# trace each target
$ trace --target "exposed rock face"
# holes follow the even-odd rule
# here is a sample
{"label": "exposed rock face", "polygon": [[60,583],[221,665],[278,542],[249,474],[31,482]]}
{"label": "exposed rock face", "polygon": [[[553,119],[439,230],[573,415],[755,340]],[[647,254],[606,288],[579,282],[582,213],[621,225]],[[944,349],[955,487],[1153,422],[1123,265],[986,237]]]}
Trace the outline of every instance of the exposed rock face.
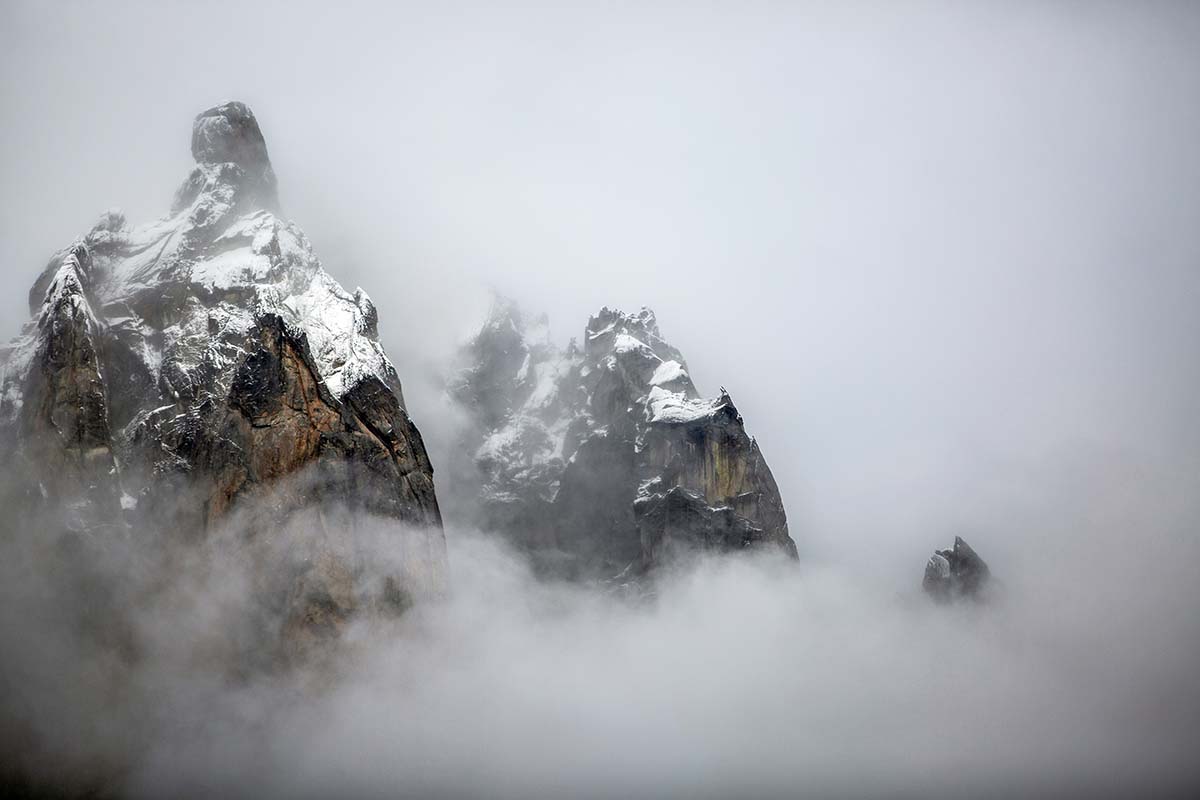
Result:
{"label": "exposed rock face", "polygon": [[3,482],[10,493],[5,508],[19,508],[51,496],[69,500],[57,506],[64,524],[75,531],[89,525],[114,524],[120,519],[120,487],[117,479],[106,394],[100,367],[99,329],[83,287],[94,269],[87,246],[77,245],[62,254],[49,278],[35,323],[38,334],[23,346],[30,358],[21,380],[5,381],[0,400],[7,424],[0,434],[6,452],[11,453],[14,480]]}
{"label": "exposed rock face", "polygon": [[473,423],[455,472],[462,484],[477,488],[477,525],[500,532],[529,553],[540,570],[555,575],[591,579],[640,574],[689,554],[766,546],[796,557],[777,486],[755,441],[747,433],[731,398],[723,390],[716,399],[702,399],[690,379],[682,355],[662,338],[652,311],[627,314],[606,308],[588,321],[582,349],[573,341],[565,351],[550,343],[545,317],[529,323],[511,301],[498,300],[481,332],[463,349],[464,368],[452,379],[448,392],[468,409]]}
{"label": "exposed rock face", "polygon": [[203,112],[196,118],[193,128],[191,148],[194,159],[200,164],[231,164],[242,172],[232,178],[239,183],[242,194],[252,195],[265,209],[278,210],[276,178],[268,157],[266,144],[256,119],[248,107],[238,102],[230,102]]}
{"label": "exposed rock face", "polygon": [[979,598],[990,578],[990,571],[987,565],[962,538],[956,536],[953,549],[935,551],[927,563],[923,581],[923,589],[938,602],[948,602],[962,598]]}
{"label": "exposed rock face", "polygon": [[377,601],[355,583],[365,571],[356,525],[365,516],[389,520],[423,542],[421,561],[389,577],[388,597],[408,599],[437,585],[443,573],[444,546],[430,463],[420,435],[405,410],[398,378],[377,340],[378,313],[362,289],[347,294],[323,269],[300,229],[278,217],[276,181],[258,123],[244,104],[230,102],[199,114],[193,126],[192,151],[197,161],[167,217],[140,227],[129,226],[119,212],[108,212],[84,238],[55,256],[30,291],[31,323],[0,355],[0,440],[17,466],[7,499],[26,509],[65,510],[64,528],[94,534],[101,526],[154,528],[182,540],[200,540],[252,500],[260,501],[246,528],[247,548],[292,524],[286,578],[271,590],[287,596],[283,626],[294,643],[315,630],[334,631],[357,607]]}

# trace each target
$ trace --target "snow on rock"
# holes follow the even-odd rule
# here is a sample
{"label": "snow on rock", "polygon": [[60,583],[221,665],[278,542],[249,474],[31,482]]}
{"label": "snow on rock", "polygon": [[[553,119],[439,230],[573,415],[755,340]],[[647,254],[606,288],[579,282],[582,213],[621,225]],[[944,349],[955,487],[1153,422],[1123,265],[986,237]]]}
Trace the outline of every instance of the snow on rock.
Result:
{"label": "snow on rock", "polygon": [[649,422],[680,423],[693,422],[707,417],[720,407],[720,400],[690,400],[681,393],[666,390],[659,386],[653,386],[646,399],[647,418]]}
{"label": "snow on rock", "polygon": [[145,411],[162,403],[185,403],[228,392],[236,368],[246,356],[249,338],[261,320],[276,317],[305,340],[315,371],[333,397],[340,400],[365,380],[374,379],[401,398],[397,374],[378,341],[378,314],[364,290],[348,293],[324,269],[300,228],[279,216],[273,172],[259,125],[244,104],[228,103],[201,113],[193,125],[192,150],[197,163],[177,192],[171,211],[159,219],[132,226],[118,208],[106,211],[82,239],[54,256],[29,293],[32,321],[18,338],[0,349],[0,422],[11,422],[24,404],[23,385],[53,309],[64,303],[83,314],[90,329],[106,342],[105,366],[119,374],[106,382],[114,430],[146,421]]}
{"label": "snow on rock", "polygon": [[24,401],[22,388],[34,358],[56,316],[62,313],[81,318],[88,331],[94,333],[100,324],[87,298],[86,285],[90,282],[93,267],[90,253],[85,243],[81,241],[56,254],[31,292],[31,305],[34,309],[34,318],[24,332],[0,351],[0,423],[8,423],[14,420]]}
{"label": "snow on rock", "polygon": [[656,369],[649,382],[651,386],[657,387],[672,383],[685,378],[691,379],[687,372],[680,363],[674,360],[668,360],[662,362]]}
{"label": "snow on rock", "polygon": [[387,386],[395,382],[395,371],[379,343],[372,336],[375,326],[374,307],[364,293],[360,295],[361,303],[345,291],[324,270],[319,270],[305,290],[282,299],[278,305],[285,318],[307,335],[312,354],[327,388],[337,397],[341,397],[365,377],[376,377]]}
{"label": "snow on rock", "polygon": [[[377,340],[377,313],[366,292],[347,293],[323,268],[301,230],[275,213],[273,195],[264,198],[265,186],[273,192],[274,178],[256,120],[245,106],[235,102],[204,112],[196,121],[192,144],[198,164],[177,194],[177,204],[167,216],[141,226],[129,226],[120,211],[107,211],[73,252],[35,286],[59,293],[84,281],[82,257],[86,255],[87,293],[105,310],[94,319],[97,325],[116,330],[150,375],[173,386],[177,379],[213,368],[219,372],[231,368],[238,354],[235,343],[265,314],[277,314],[308,339],[320,376],[335,397],[341,398],[364,378],[375,377],[388,386],[398,385],[395,371]],[[15,390],[10,381],[3,384],[0,394],[13,398]]]}
{"label": "snow on rock", "polygon": [[[536,566],[560,577],[635,574],[657,563],[681,536],[702,547],[731,548],[766,540],[795,555],[778,492],[755,444],[743,430],[741,419],[725,391],[713,399],[700,398],[680,353],[662,338],[654,313],[645,307],[632,314],[605,307],[587,322],[581,350],[573,341],[565,350],[550,342],[544,317],[529,322],[511,300],[497,299],[486,322],[462,351],[463,368],[448,382],[448,393],[466,411],[469,423],[450,467],[458,486],[475,486],[476,524],[505,534],[533,558]],[[693,505],[669,515],[661,502],[678,486],[688,490],[669,501]],[[686,534],[666,528],[669,520],[698,520]]]}
{"label": "snow on rock", "polygon": [[653,353],[650,347],[634,337],[624,333],[616,335],[613,345],[613,352],[617,354],[625,354],[633,352],[640,353]]}

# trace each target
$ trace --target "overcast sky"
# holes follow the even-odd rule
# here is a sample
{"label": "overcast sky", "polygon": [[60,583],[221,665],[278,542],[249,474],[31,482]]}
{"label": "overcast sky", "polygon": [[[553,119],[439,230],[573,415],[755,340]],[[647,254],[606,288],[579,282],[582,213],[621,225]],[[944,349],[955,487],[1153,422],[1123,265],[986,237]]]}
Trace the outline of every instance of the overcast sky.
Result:
{"label": "overcast sky", "polygon": [[4,2],[0,8],[0,254],[2,334],[13,335],[26,317],[25,293],[49,255],[86,231],[104,208],[122,207],[134,223],[158,216],[190,167],[189,127],[196,112],[229,98],[249,103],[263,125],[286,213],[304,228],[329,271],[349,288],[362,284],[381,308],[381,329],[435,458],[448,446],[440,400],[428,377],[484,311],[490,286],[550,315],[558,339],[576,335],[600,305],[655,308],[665,336],[685,353],[702,392],[728,387],[779,480],[802,554],[856,560],[902,580],[918,578],[925,554],[960,531],[1002,564],[1027,516],[1065,492],[1084,515],[1093,497],[1140,486],[1185,496],[1196,486],[1200,397],[1200,6],[1186,3],[534,4],[320,4]]}

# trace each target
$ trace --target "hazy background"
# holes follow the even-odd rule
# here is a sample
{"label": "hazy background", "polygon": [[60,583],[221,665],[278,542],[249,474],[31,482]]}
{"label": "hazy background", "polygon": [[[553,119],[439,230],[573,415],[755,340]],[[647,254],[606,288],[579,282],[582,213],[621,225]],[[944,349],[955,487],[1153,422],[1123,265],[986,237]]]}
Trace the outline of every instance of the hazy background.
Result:
{"label": "hazy background", "polygon": [[[25,293],[52,251],[68,244],[111,205],[142,222],[163,213],[188,168],[191,117],[224,99],[243,99],[257,112],[278,177],[284,212],[303,227],[328,270],[349,288],[362,284],[380,307],[380,329],[437,466],[449,443],[449,415],[437,384],[447,356],[485,312],[490,286],[550,315],[558,338],[576,335],[600,305],[655,308],[665,337],[683,351],[702,392],[728,387],[778,479],[805,567],[841,577],[782,588],[783,620],[743,633],[741,620],[721,618],[689,634],[703,610],[606,627],[581,611],[530,652],[526,601],[511,593],[494,637],[449,650],[477,665],[447,696],[475,687],[499,720],[527,712],[538,688],[577,663],[555,648],[555,634],[590,626],[599,677],[625,665],[604,648],[623,637],[670,642],[646,685],[658,735],[726,726],[735,710],[705,706],[679,723],[672,668],[712,659],[711,639],[776,665],[764,682],[808,668],[831,632],[857,631],[800,689],[751,691],[749,719],[807,742],[796,717],[840,727],[847,760],[868,731],[895,731],[870,753],[906,764],[893,742],[908,737],[932,768],[962,718],[936,707],[946,676],[990,687],[968,711],[1002,713],[997,740],[972,740],[971,765],[1018,742],[1013,765],[1065,741],[1101,766],[1120,752],[1165,776],[1200,734],[1197,526],[1200,489],[1200,9],[1195,3],[489,4],[12,3],[1,3],[0,50],[0,333],[13,335],[27,316]],[[955,626],[892,608],[919,581],[926,556],[962,533],[1022,599],[997,625],[1024,634],[956,644]],[[565,689],[549,696],[583,723],[579,753],[642,734],[602,724],[613,697],[576,709]],[[774,717],[776,698],[829,703],[826,713]],[[464,746],[446,722],[446,744],[486,755],[488,738]],[[925,653],[888,673],[880,666],[909,648]],[[928,703],[893,716],[880,697]],[[683,738],[704,753],[727,753],[721,742]],[[797,624],[795,649],[779,649],[786,622]],[[684,700],[720,696],[703,679]],[[452,558],[477,563],[450,531]],[[712,592],[736,605],[738,594],[728,579]],[[692,776],[688,758],[658,763]],[[481,630],[469,611],[454,631]]]}

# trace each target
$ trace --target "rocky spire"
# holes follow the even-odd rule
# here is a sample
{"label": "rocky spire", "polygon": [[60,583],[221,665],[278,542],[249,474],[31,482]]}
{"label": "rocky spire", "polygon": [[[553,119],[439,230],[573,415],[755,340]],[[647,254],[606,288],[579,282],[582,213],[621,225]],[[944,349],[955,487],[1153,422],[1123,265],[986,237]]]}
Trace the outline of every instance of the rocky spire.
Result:
{"label": "rocky spire", "polygon": [[[196,162],[168,215],[144,225],[130,225],[119,212],[107,212],[92,230],[53,257],[30,293],[32,319],[12,345],[0,348],[0,451],[7,455],[13,478],[0,481],[0,506],[16,515],[51,517],[30,527],[46,537],[77,531],[104,548],[102,530],[135,531],[197,543],[235,526],[247,546],[276,567],[262,573],[263,601],[279,612],[277,644],[287,652],[336,633],[359,609],[398,609],[441,585],[445,553],[431,465],[420,434],[404,408],[399,379],[378,340],[378,313],[364,291],[349,293],[327,274],[302,231],[279,215],[275,177],[259,125],[245,104],[232,102],[203,111],[194,120],[191,146]],[[356,583],[369,560],[365,542],[377,534],[412,543],[412,557],[388,564],[380,586]],[[283,554],[266,551],[287,535]]]}
{"label": "rocky spire", "polygon": [[201,112],[193,122],[191,149],[193,156],[200,167],[225,168],[221,176],[235,183],[242,191],[242,200],[255,204],[259,209],[278,210],[278,202],[276,177],[270,162],[264,137],[253,113],[243,102],[230,101]]}
{"label": "rocky spire", "polygon": [[253,112],[244,103],[233,101],[206,110],[197,115],[193,123],[192,152],[195,159],[202,163],[232,162],[244,167],[270,166],[265,141]]}
{"label": "rocky spire", "polygon": [[963,598],[979,599],[990,578],[990,569],[984,560],[960,537],[956,535],[952,549],[937,550],[927,563],[923,583],[924,590],[938,602],[947,602]]}

